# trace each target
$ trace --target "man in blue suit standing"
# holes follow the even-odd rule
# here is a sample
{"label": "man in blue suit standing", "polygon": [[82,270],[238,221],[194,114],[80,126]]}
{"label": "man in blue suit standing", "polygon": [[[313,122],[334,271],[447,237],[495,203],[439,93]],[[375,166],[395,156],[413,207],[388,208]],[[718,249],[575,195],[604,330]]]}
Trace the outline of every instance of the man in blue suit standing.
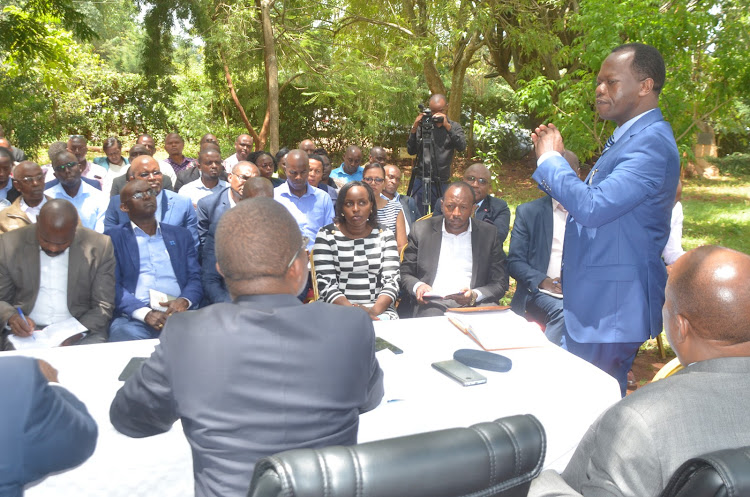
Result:
{"label": "man in blue suit standing", "polygon": [[57,371],[46,362],[26,357],[13,356],[0,359],[0,390],[3,394],[3,407],[0,411],[0,495],[7,497],[19,497],[23,495],[23,486],[50,473],[64,470],[80,464],[90,457],[95,448],[98,434],[97,425],[82,402],[64,388],[49,383],[57,383]]}
{"label": "man in blue suit standing", "polygon": [[[121,209],[128,214],[130,222],[113,228],[106,232],[112,239],[116,262],[116,289],[114,318],[110,327],[109,341],[157,338],[171,314],[198,307],[202,297],[202,291],[197,252],[190,233],[185,228],[160,223],[155,219],[156,203],[156,194],[147,181],[137,179],[128,182],[121,193],[122,202]],[[155,302],[151,295],[153,290],[175,298],[168,301]]]}
{"label": "man in blue suit standing", "polygon": [[655,336],[662,331],[662,310],[667,273],[660,256],[669,236],[671,211],[680,171],[679,157],[673,133],[658,107],[659,94],[664,84],[666,71],[661,55],[654,47],[635,43],[616,47],[603,63],[597,78],[596,107],[601,118],[614,121],[617,125],[601,156],[584,182],[580,181],[561,155],[564,150],[562,136],[553,124],[539,126],[532,135],[538,160],[533,179],[539,183],[540,188],[565,206],[569,213],[564,240],[562,285],[567,349],[618,379],[624,396],[627,383],[627,375],[640,345],[651,336]]}
{"label": "man in blue suit standing", "polygon": [[[163,188],[163,174],[159,168],[159,164],[152,156],[139,156],[131,161],[131,165],[127,173],[129,182],[134,178],[147,181],[156,194],[156,217],[159,222],[188,229],[192,236],[197,250],[199,240],[197,226],[198,222],[195,210],[189,198],[181,196],[174,192]],[[111,197],[105,216],[104,223],[104,229],[108,230],[116,226],[129,223],[129,218],[126,212],[120,210],[121,200],[121,195],[115,195]]]}
{"label": "man in blue suit standing", "polygon": [[[535,320],[545,325],[545,335],[550,341],[565,348],[564,332],[565,326],[560,278],[565,228],[568,214],[563,205],[547,195],[541,198],[519,205],[516,210],[516,216],[512,230],[508,258],[508,273],[517,281],[517,287],[511,303],[512,310],[524,318],[527,314]],[[566,150],[563,155],[577,176],[581,170],[578,158],[570,151]]]}

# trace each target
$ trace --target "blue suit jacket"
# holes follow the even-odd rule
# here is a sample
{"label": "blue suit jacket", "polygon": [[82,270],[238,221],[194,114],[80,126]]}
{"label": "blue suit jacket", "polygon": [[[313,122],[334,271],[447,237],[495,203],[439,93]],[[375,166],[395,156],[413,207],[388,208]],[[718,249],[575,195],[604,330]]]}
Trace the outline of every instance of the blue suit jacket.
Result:
{"label": "blue suit jacket", "polygon": [[197,229],[200,246],[201,258],[207,234],[211,225],[218,223],[220,218],[230,207],[228,195],[229,188],[225,188],[220,191],[207,196],[199,200],[196,207],[198,223]]}
{"label": "blue suit jacket", "polygon": [[[143,303],[134,296],[140,271],[140,261],[138,245],[130,221],[128,223],[108,230],[104,233],[111,237],[114,248],[116,263],[116,280],[115,317],[124,314],[128,317],[137,309],[144,307]],[[165,245],[170,257],[172,267],[181,290],[179,297],[183,297],[191,301],[191,308],[197,308],[200,304],[203,292],[200,281],[200,267],[198,263],[196,250],[189,232],[184,228],[167,224],[160,224]]]}
{"label": "blue suit jacket", "polygon": [[517,282],[516,290],[510,307],[521,316],[525,315],[526,304],[531,295],[537,292],[539,284],[547,277],[546,273],[549,265],[553,235],[553,220],[552,199],[547,196],[519,205],[516,209],[516,216],[512,230],[508,258],[508,272]]}
{"label": "blue suit jacket", "polygon": [[643,341],[662,332],[662,310],[667,273],[660,256],[669,236],[671,212],[679,176],[679,156],[671,127],[657,108],[640,118],[597,162],[585,182],[581,182],[562,157],[552,157],[540,164],[533,176],[543,190],[559,201],[569,212],[564,241],[563,268],[564,315],[568,332],[575,341],[582,343],[619,343]]}
{"label": "blue suit jacket", "polygon": [[[182,227],[188,229],[193,238],[196,249],[199,242],[197,226],[197,217],[194,209],[191,200],[185,196],[181,196],[170,190],[163,189],[160,194],[162,196],[161,200],[161,208],[156,212],[157,219],[161,223]],[[104,225],[106,231],[116,226],[131,223],[128,214],[120,210],[120,195],[116,195],[111,197],[105,216]]]}
{"label": "blue suit jacket", "polygon": [[[497,230],[501,247],[508,235],[510,227],[510,210],[505,200],[489,195],[488,195],[478,207],[474,215],[475,220],[488,222],[494,225]],[[442,208],[442,198],[437,201],[435,206],[434,215],[443,215]]]}
{"label": "blue suit jacket", "polygon": [[231,302],[232,300],[228,291],[223,276],[216,270],[215,234],[218,223],[212,223],[209,228],[203,247],[203,256],[201,268],[201,280],[203,287],[204,297],[208,304],[220,302]]}
{"label": "blue suit jacket", "polygon": [[18,356],[0,358],[0,389],[3,406],[0,410],[0,495],[7,497],[23,496],[23,486],[48,474],[76,466],[86,460],[94,451],[97,439],[97,425],[82,402],[63,387],[50,385],[39,369],[36,359]]}

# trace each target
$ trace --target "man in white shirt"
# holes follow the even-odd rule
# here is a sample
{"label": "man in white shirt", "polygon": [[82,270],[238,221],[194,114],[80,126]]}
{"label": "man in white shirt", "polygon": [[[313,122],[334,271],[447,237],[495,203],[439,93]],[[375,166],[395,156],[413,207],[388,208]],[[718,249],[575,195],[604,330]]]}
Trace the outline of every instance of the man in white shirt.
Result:
{"label": "man in white shirt", "polygon": [[682,247],[682,233],[684,216],[681,202],[680,202],[682,190],[682,182],[679,181],[675,198],[675,202],[672,211],[670,226],[670,234],[666,245],[662,253],[662,257],[669,271],[671,266],[686,252]]}
{"label": "man in white shirt", "polygon": [[233,168],[238,162],[247,161],[253,147],[253,142],[252,137],[246,134],[241,134],[236,138],[235,145],[235,153],[224,160],[224,165],[227,173],[230,174]]}
{"label": "man in white shirt", "polygon": [[399,308],[400,316],[407,317],[411,314],[417,317],[442,315],[449,308],[476,306],[478,302],[495,305],[508,289],[508,276],[505,256],[495,227],[489,223],[477,221],[471,218],[475,202],[475,195],[472,187],[462,181],[448,187],[443,198],[443,216],[437,216],[415,223],[410,233],[401,268],[401,282],[403,290],[416,302],[409,302],[404,310]]}
{"label": "man in white shirt", "polygon": [[200,199],[222,190],[228,186],[227,182],[220,179],[220,175],[223,169],[223,165],[219,151],[212,147],[207,147],[201,150],[198,157],[200,172],[200,178],[185,185],[179,190],[179,194],[190,198],[194,208]]}
{"label": "man in white shirt", "polygon": [[67,200],[73,204],[76,208],[83,226],[100,233],[104,232],[104,217],[110,197],[80,179],[82,174],[80,164],[73,153],[66,151],[58,154],[51,160],[55,176],[60,182],[44,192],[51,198],[58,198]]}

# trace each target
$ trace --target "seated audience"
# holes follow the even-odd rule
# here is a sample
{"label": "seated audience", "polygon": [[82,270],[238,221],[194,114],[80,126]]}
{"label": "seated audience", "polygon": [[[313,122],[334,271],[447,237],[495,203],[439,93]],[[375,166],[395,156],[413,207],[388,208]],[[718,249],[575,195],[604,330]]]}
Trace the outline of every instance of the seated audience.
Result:
{"label": "seated audience", "polygon": [[410,297],[401,301],[399,312],[402,318],[411,314],[418,317],[442,315],[447,309],[459,307],[471,307],[479,303],[496,304],[508,289],[509,284],[505,256],[496,229],[491,224],[470,218],[475,202],[474,190],[465,182],[458,182],[449,186],[444,195],[444,216],[434,216],[414,224],[410,233],[401,268],[401,285],[404,293]]}
{"label": "seated audience", "polygon": [[184,147],[184,139],[177,133],[170,133],[166,135],[164,147],[166,151],[169,155],[166,159],[162,161],[162,164],[170,166],[174,172],[176,174],[190,167],[194,167],[198,164],[195,159],[186,157],[183,153]]}
{"label": "seated audience", "polygon": [[[565,348],[565,321],[563,313],[561,278],[562,255],[568,211],[557,201],[549,195],[518,206],[512,232],[507,263],[509,274],[517,281],[517,287],[511,303],[512,310],[523,317],[527,315],[545,326],[545,335],[552,342]],[[578,176],[580,170],[578,158],[571,152],[566,150],[563,156]]]}
{"label": "seated audience", "polygon": [[343,186],[336,204],[336,217],[334,223],[323,227],[318,233],[313,250],[313,257],[319,294],[322,301],[339,305],[360,307],[366,311],[373,320],[398,319],[394,306],[399,292],[399,255],[393,233],[378,223],[375,193],[366,183],[355,181]]}
{"label": "seated audience", "polygon": [[102,142],[102,147],[105,157],[98,157],[94,159],[94,163],[104,167],[107,171],[106,175],[103,182],[102,189],[105,193],[110,192],[112,188],[112,181],[117,177],[126,174],[130,161],[122,156],[122,144],[118,137],[109,137]]}
{"label": "seated audience", "polygon": [[[202,297],[198,256],[191,233],[186,228],[159,223],[154,215],[157,209],[156,197],[158,193],[148,182],[141,179],[133,179],[122,189],[120,209],[128,215],[130,222],[108,229],[106,233],[111,237],[117,262],[116,271],[116,294],[114,318],[109,331],[109,341],[157,338],[167,320],[172,315],[198,306]],[[173,299],[165,301],[154,302],[150,295],[152,291],[162,292]]]}
{"label": "seated audience", "polygon": [[[74,317],[89,331],[86,336],[79,334],[68,339],[62,345],[105,342],[115,299],[115,261],[110,238],[78,225],[78,214],[74,206],[65,200],[53,199],[46,202],[39,214],[37,223],[0,235],[0,322],[8,323],[3,338],[9,333],[22,337],[29,337],[33,331]],[[22,310],[25,320],[17,310],[17,306]]]}
{"label": "seated audience", "polygon": [[235,146],[235,153],[224,160],[225,172],[230,173],[235,165],[240,162],[247,161],[250,154],[253,148],[253,140],[251,136],[246,134],[241,134],[236,138],[234,146]]}
{"label": "seated audience", "polygon": [[688,252],[677,260],[668,278],[663,311],[665,332],[684,369],[671,376],[640,388],[611,407],[597,419],[582,439],[562,475],[552,470],[545,471],[532,482],[529,496],[607,495],[640,497],[659,495],[677,468],[688,459],[718,450],[750,446],[750,425],[747,421],[750,399],[747,394],[750,382],[750,288],[747,284],[750,273],[750,256],[718,246],[704,246]]}
{"label": "seated audience", "polygon": [[401,203],[406,223],[406,231],[408,236],[411,227],[421,216],[415,200],[411,197],[406,195],[402,195],[397,192],[400,186],[402,177],[402,172],[396,165],[384,165],[385,175],[385,182],[382,195],[391,200],[396,200]]}
{"label": "seated audience", "polygon": [[13,158],[10,149],[4,147],[0,147],[0,210],[1,210],[7,207],[19,197],[20,193],[15,187],[11,177],[14,164]]}
{"label": "seated audience", "polygon": [[[276,159],[268,153],[264,151],[261,151],[250,154],[249,158],[250,162],[254,163],[258,167],[261,176],[269,179],[276,188],[286,182],[282,179],[273,177],[273,173],[277,171],[278,168]],[[283,157],[287,157],[285,153]],[[278,154],[281,154],[281,149]]]}
{"label": "seated audience", "polygon": [[[486,166],[480,163],[475,163],[465,170],[463,177],[463,181],[470,185],[474,190],[476,201],[474,218],[479,221],[484,221],[493,224],[496,228],[502,245],[505,241],[509,232],[510,224],[510,209],[505,201],[489,194],[491,179],[490,173]],[[442,215],[442,199],[438,199],[434,211],[434,215]]]}
{"label": "seated audience", "polygon": [[[142,437],[167,432],[179,418],[193,453],[196,496],[246,495],[257,459],[288,449],[354,444],[357,440],[358,415],[377,406],[383,394],[382,372],[375,357],[373,324],[363,311],[318,302],[302,305],[296,297],[308,279],[308,261],[299,228],[289,212],[272,199],[254,198],[242,202],[225,213],[216,232],[217,260],[234,302],[217,304],[189,313],[176,314],[169,319],[154,353],[117,393],[110,408],[110,419],[117,430],[131,437]],[[307,166],[306,153],[298,151]]]}
{"label": "seated audience", "polygon": [[314,154],[309,156],[309,161],[310,169],[308,177],[308,183],[312,186],[320,189],[329,194],[332,200],[335,204],[338,194],[336,189],[322,182],[323,174],[323,157]]}
{"label": "seated audience", "polygon": [[67,143],[67,150],[74,154],[80,166],[82,177],[94,180],[98,183],[98,189],[101,190],[107,171],[104,167],[87,160],[86,155],[88,152],[87,140],[85,136],[79,135],[71,135]]}
{"label": "seated audience", "polygon": [[[21,193],[9,207],[0,212],[0,234],[35,223],[40,210],[49,198],[44,195],[44,175],[41,169],[36,163],[29,161],[23,161],[14,168],[14,176],[13,180],[14,188]],[[0,171],[2,168],[2,154],[0,150]]]}
{"label": "seated audience", "polygon": [[286,171],[287,181],[280,186],[275,188],[274,198],[287,208],[297,222],[302,233],[308,240],[308,249],[312,248],[319,229],[331,223],[334,217],[334,210],[330,196],[321,190],[310,186],[308,182],[309,168],[309,160],[306,153],[300,150],[292,150],[287,154],[286,163]]}
{"label": "seated audience", "polygon": [[[48,148],[48,157],[49,163],[40,166],[45,174],[45,187],[49,188],[59,183],[59,182],[54,175],[54,171],[51,164],[52,158],[61,152],[67,151],[67,143],[59,141],[50,144]],[[93,180],[89,180],[88,178],[82,178],[83,180],[88,182],[94,186],[97,182]]]}
{"label": "seated audience", "polygon": [[407,238],[405,218],[402,206],[400,202],[394,200],[390,200],[382,194],[385,180],[385,172],[383,166],[378,163],[370,163],[364,167],[363,176],[363,181],[369,185],[373,191],[375,196],[377,209],[377,216],[379,224],[393,233],[397,242],[399,253],[406,244]]}
{"label": "seated audience", "polygon": [[388,161],[388,156],[387,152],[383,147],[379,146],[375,146],[370,149],[368,161],[369,164],[376,163],[380,163],[378,164],[385,165]]}
{"label": "seated audience", "polygon": [[682,232],[684,216],[681,202],[682,184],[681,180],[678,182],[674,204],[671,217],[670,230],[670,234],[666,245],[662,253],[662,257],[669,270],[671,265],[675,263],[677,259],[685,253],[682,247]]}
{"label": "seated audience", "polygon": [[[218,222],[210,224],[203,246],[203,256],[201,270],[201,277],[204,293],[204,300],[209,304],[220,302],[232,302],[223,277],[216,269],[215,240],[215,235],[218,224]],[[274,198],[274,190],[271,183],[267,178],[259,177],[251,177],[245,183],[242,192],[242,200],[255,197],[261,197]]]}
{"label": "seated audience", "polygon": [[362,158],[362,152],[360,148],[351,144],[346,149],[343,162],[338,168],[332,170],[329,177],[334,180],[337,188],[341,188],[345,184],[351,181],[361,181],[363,176],[363,167],[361,166]]}
{"label": "seated audience", "polygon": [[104,231],[104,217],[109,199],[104,193],[82,180],[80,163],[74,154],[68,151],[63,151],[52,158],[52,165],[55,176],[59,183],[44,191],[46,196],[67,200],[77,208],[82,226],[96,231],[100,233]]}
{"label": "seated audience", "polygon": [[[109,192],[110,196],[119,195],[120,191],[124,187],[130,176],[129,166],[123,175],[115,177],[112,181],[112,186]],[[145,145],[135,144],[129,151],[129,161],[131,165],[135,158],[145,155],[152,157],[148,151],[148,149]],[[161,168],[161,163],[159,163],[159,169],[162,173],[162,188],[166,190],[175,191],[172,180],[169,175],[165,173],[165,170]],[[170,173],[174,174],[174,171],[169,168]]]}
{"label": "seated audience", "polygon": [[82,402],[66,389],[59,385],[57,371],[45,361],[21,356],[11,356],[0,359],[0,391],[3,397],[3,407],[0,411],[0,438],[2,445],[0,451],[0,491],[4,497],[19,497],[23,495],[25,485],[48,475],[74,467],[86,461],[92,454],[96,446],[98,432],[96,423]]}
{"label": "seated audience", "polygon": [[198,201],[203,198],[227,188],[227,182],[219,178],[224,170],[220,154],[216,147],[208,146],[201,150],[198,157],[200,177],[186,184],[179,189],[178,193],[189,198],[195,208]]}
{"label": "seated audience", "polygon": [[[134,179],[139,179],[147,181],[156,196],[156,218],[161,223],[185,228],[192,234],[197,249],[199,242],[196,213],[189,199],[169,190],[163,189],[163,184],[168,178],[162,174],[157,161],[152,156],[144,155],[133,159],[127,174],[128,183]],[[127,213],[121,210],[121,195],[116,195],[110,198],[104,222],[105,228],[110,229],[116,226],[131,223]]]}
{"label": "seated audience", "polygon": [[235,206],[242,198],[242,190],[245,183],[248,179],[259,176],[259,170],[255,165],[247,161],[242,161],[237,163],[233,166],[232,171],[228,176],[228,187],[218,192],[212,194],[199,200],[197,204],[198,234],[201,250],[204,244],[206,235],[211,225],[217,223],[222,215],[229,209]]}

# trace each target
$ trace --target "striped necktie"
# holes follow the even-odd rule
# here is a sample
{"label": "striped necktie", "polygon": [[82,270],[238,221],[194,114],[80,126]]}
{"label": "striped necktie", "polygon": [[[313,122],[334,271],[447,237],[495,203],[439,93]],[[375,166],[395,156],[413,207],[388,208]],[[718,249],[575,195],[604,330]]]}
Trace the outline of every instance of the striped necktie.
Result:
{"label": "striped necktie", "polygon": [[611,135],[607,141],[606,140],[605,146],[602,152],[602,156],[615,142],[614,135],[615,134]]}

